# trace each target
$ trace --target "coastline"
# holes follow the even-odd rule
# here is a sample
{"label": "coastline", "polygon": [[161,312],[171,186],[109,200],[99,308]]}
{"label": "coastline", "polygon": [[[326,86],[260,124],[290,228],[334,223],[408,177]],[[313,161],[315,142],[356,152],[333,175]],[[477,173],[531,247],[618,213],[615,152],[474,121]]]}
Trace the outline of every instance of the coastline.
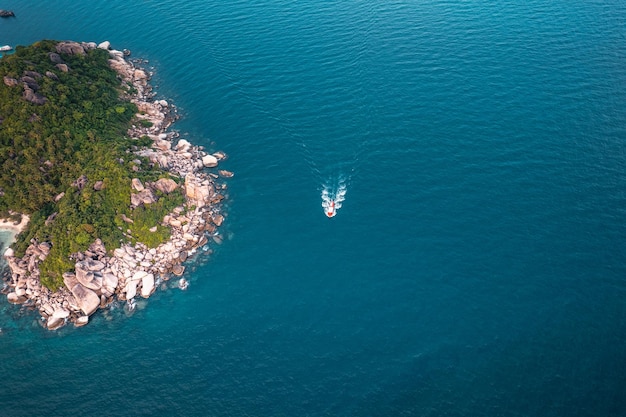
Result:
{"label": "coastline", "polygon": [[22,214],[20,222],[16,224],[12,219],[0,218],[0,232],[8,232],[9,238],[0,242],[0,247],[1,251],[0,260],[3,260],[6,255],[6,257],[14,255],[10,246],[15,242],[16,237],[25,230],[27,225],[30,220],[29,216]]}
{"label": "coastline", "polygon": [[[209,154],[201,147],[195,146],[168,129],[176,119],[175,108],[165,100],[155,100],[150,82],[150,74],[127,59],[124,52],[112,49],[109,42],[93,43],[59,42],[56,46],[58,53],[82,54],[95,47],[109,51],[109,65],[118,75],[121,82],[133,86],[132,93],[120,96],[138,106],[137,123],[126,132],[131,139],[152,138],[152,146],[135,152],[160,168],[170,177],[144,183],[135,177],[131,185],[131,207],[149,207],[158,193],[168,194],[179,187],[185,198],[185,204],[176,208],[162,219],[161,225],[170,229],[170,238],[155,248],[149,248],[141,243],[131,244],[132,236],[127,235],[128,241],[115,250],[106,249],[100,240],[96,239],[86,251],[72,254],[72,259],[75,263],[75,271],[63,273],[64,286],[54,293],[41,285],[39,265],[49,253],[53,243],[32,240],[23,258],[16,257],[10,248],[3,255],[11,270],[11,276],[6,283],[7,300],[13,304],[22,304],[40,312],[43,326],[53,331],[70,322],[79,327],[89,323],[89,316],[117,301],[125,302],[129,310],[134,309],[136,297],[149,298],[164,282],[176,276],[179,289],[186,289],[189,283],[183,276],[185,268],[182,264],[195,252],[212,253],[206,245],[211,241],[220,244],[222,239],[218,230],[225,218],[221,203],[225,196],[226,184],[216,182],[219,177],[228,178],[234,174],[226,170],[207,171],[216,167],[227,156],[222,152]],[[4,221],[0,226],[17,234],[24,230],[29,219],[24,215],[19,225]],[[129,223],[133,221],[124,216],[123,220]]]}
{"label": "coastline", "polygon": [[4,231],[8,231],[13,232],[15,236],[24,231],[30,219],[29,216],[22,214],[21,217],[21,221],[17,224],[13,221],[9,219],[0,218],[0,230]]}

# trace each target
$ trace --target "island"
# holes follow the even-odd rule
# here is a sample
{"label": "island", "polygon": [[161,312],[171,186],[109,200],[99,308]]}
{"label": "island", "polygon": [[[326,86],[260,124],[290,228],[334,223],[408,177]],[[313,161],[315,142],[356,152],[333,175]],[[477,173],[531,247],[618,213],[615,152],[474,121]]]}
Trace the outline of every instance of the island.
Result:
{"label": "island", "polygon": [[232,177],[232,172],[216,168],[227,155],[218,151],[210,154],[169,129],[177,117],[175,108],[165,100],[155,100],[148,71],[127,58],[128,52],[111,49],[109,41],[100,43],[44,40],[29,46],[17,46],[13,54],[0,59],[0,179],[0,226],[16,227],[16,240],[3,254],[9,268],[2,291],[11,303],[24,305],[38,312],[45,327],[53,331],[69,323],[82,327],[97,310],[120,301],[132,309],[136,297],[148,298],[163,281],[175,277],[183,290],[188,285],[182,264],[201,247],[210,253],[209,242],[221,243],[220,227],[224,221],[223,202],[227,193],[224,178]]}

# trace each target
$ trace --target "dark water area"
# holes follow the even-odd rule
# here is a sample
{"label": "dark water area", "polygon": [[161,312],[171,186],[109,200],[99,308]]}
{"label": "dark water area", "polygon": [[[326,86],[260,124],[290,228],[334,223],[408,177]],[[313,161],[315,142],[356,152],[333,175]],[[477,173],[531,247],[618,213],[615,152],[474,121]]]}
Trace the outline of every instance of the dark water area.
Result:
{"label": "dark water area", "polygon": [[[176,104],[182,117],[173,127],[194,143],[230,154],[222,166],[231,171],[223,244],[188,265],[189,290],[172,289],[155,294],[128,317],[121,308],[95,315],[88,327],[46,332],[30,312],[0,301],[0,415],[54,415],[369,416],[623,416],[626,410],[626,111],[626,5],[616,1],[387,1],[304,2],[274,1],[234,2],[96,1],[83,4],[62,0],[44,4],[16,0],[9,6],[18,17],[0,21],[0,44],[29,44],[41,38],[104,41],[148,60],[159,96]],[[323,214],[321,193],[340,189],[345,189],[345,201],[331,220]]]}

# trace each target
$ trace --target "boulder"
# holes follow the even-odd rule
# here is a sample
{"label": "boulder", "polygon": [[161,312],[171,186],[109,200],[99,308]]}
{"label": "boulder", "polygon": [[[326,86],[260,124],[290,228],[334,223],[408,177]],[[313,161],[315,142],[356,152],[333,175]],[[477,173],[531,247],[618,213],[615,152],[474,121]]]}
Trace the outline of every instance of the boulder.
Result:
{"label": "boulder", "polygon": [[69,73],[69,67],[64,63],[58,63],[57,65],[56,63],[56,68],[57,68],[63,72],[67,73],[68,71]]}
{"label": "boulder", "polygon": [[89,318],[89,316],[82,316],[78,317],[74,323],[74,324],[76,327],[80,327],[85,325],[88,324]]}
{"label": "boulder", "polygon": [[222,225],[224,219],[223,215],[219,214],[216,214],[211,217],[212,222],[218,227]]}
{"label": "boulder", "polygon": [[22,296],[18,296],[15,292],[11,292],[7,294],[7,299],[9,303],[14,304],[20,304],[26,301],[26,297]]}
{"label": "boulder", "polygon": [[50,316],[46,322],[46,326],[48,330],[55,330],[64,326],[65,324],[65,319],[52,316]]}
{"label": "boulder", "polygon": [[84,47],[80,44],[76,42],[70,41],[59,42],[56,46],[56,50],[59,54],[78,55],[85,55],[86,53]]}
{"label": "boulder", "polygon": [[0,17],[14,17],[15,15],[13,11],[9,10],[0,10]]}
{"label": "boulder", "polygon": [[105,41],[97,45],[97,48],[107,50],[109,50],[111,45],[109,41]]}
{"label": "boulder", "polygon": [[44,256],[44,258],[48,255],[52,247],[50,243],[46,242],[43,242],[38,245],[38,248],[40,251]]}
{"label": "boulder", "polygon": [[71,183],[71,186],[78,188],[80,190],[82,190],[87,183],[88,181],[88,177],[84,174]]}
{"label": "boulder", "polygon": [[127,64],[124,60],[113,59],[109,59],[108,62],[110,67],[123,77],[127,79],[128,78],[130,78],[128,65]]}
{"label": "boulder", "polygon": [[64,319],[68,317],[69,317],[70,313],[71,312],[63,308],[61,308],[56,310],[55,310],[51,316],[52,317]]}
{"label": "boulder", "polygon": [[134,224],[134,220],[133,220],[129,218],[124,214],[122,213],[120,216],[123,221],[130,224]]}
{"label": "boulder", "polygon": [[227,155],[222,151],[219,151],[212,154],[214,156],[219,160],[223,160],[227,159]]}
{"label": "boulder", "polygon": [[178,265],[174,265],[172,269],[172,273],[177,276],[182,276],[184,272],[185,268],[184,266],[177,264]]}
{"label": "boulder", "polygon": [[144,271],[140,270],[134,273],[131,279],[131,280],[136,282],[137,283],[143,279],[144,277],[148,275],[148,273]]}
{"label": "boulder", "polygon": [[103,268],[104,270],[105,265],[103,262],[96,260],[89,260],[87,261],[86,261],[88,265],[88,269],[91,271],[101,271]]}
{"label": "boulder", "polygon": [[218,160],[215,156],[211,155],[206,155],[202,157],[202,162],[204,166],[208,168],[215,167],[218,165]]}
{"label": "boulder", "polygon": [[74,273],[67,272],[63,274],[63,277],[64,283],[67,289],[70,289],[74,287],[78,282]]}
{"label": "boulder", "polygon": [[133,71],[133,78],[137,80],[147,80],[148,76],[144,70],[138,68]]}
{"label": "boulder", "polygon": [[123,59],[124,56],[122,51],[120,51],[112,49],[113,50],[109,50],[109,54],[111,58],[118,59]]}
{"label": "boulder", "polygon": [[75,264],[75,275],[78,282],[87,288],[98,291],[102,288],[103,282],[103,278],[99,274],[93,273],[104,268],[104,264],[100,261],[86,260],[84,261],[80,261]]}
{"label": "boulder", "polygon": [[24,84],[23,98],[27,101],[34,104],[41,105],[45,104],[47,102],[47,98],[37,93],[30,87],[26,84]]}
{"label": "boulder", "polygon": [[42,78],[42,75],[39,73],[35,71],[27,70],[25,70],[23,74],[26,76],[36,79],[38,78]]}
{"label": "boulder", "polygon": [[117,275],[116,275],[112,273],[108,272],[103,275],[103,287],[104,287],[108,289],[114,291],[117,286],[119,281]]}
{"label": "boulder", "polygon": [[129,300],[135,297],[136,296],[137,282],[132,280],[129,280],[126,284],[125,289],[126,295],[126,299]]}
{"label": "boulder", "polygon": [[146,205],[151,204],[158,200],[156,198],[150,189],[145,189],[139,193],[131,194],[131,206],[136,207],[140,206],[142,204]]}
{"label": "boulder", "polygon": [[221,176],[224,178],[230,178],[234,176],[234,173],[226,170],[219,170],[218,172],[220,176]]}
{"label": "boulder", "polygon": [[93,187],[95,191],[100,191],[105,188],[104,182],[102,181],[97,181],[94,185]]}
{"label": "boulder", "polygon": [[16,86],[20,83],[19,82],[17,79],[6,76],[4,76],[3,79],[5,85],[10,87],[15,86]]}
{"label": "boulder", "polygon": [[60,81],[59,80],[58,76],[54,73],[50,71],[46,71],[45,75],[49,78],[56,81]]}
{"label": "boulder", "polygon": [[78,307],[82,310],[84,314],[89,316],[95,312],[100,304],[100,299],[96,293],[79,283],[78,283],[70,289],[76,300]]}
{"label": "boulder", "polygon": [[151,204],[157,201],[158,200],[151,189],[145,189],[145,190],[141,192],[138,194],[142,200],[142,203],[145,205]]}
{"label": "boulder", "polygon": [[132,188],[139,192],[143,191],[145,188],[142,183],[138,178],[133,178],[131,182],[132,184]]}
{"label": "boulder", "polygon": [[54,313],[54,309],[51,305],[50,303],[46,303],[42,305],[40,310],[44,313],[50,316]]}
{"label": "boulder", "polygon": [[154,142],[154,146],[158,149],[163,151],[167,151],[171,150],[171,143],[170,141],[158,139]]}
{"label": "boulder", "polygon": [[191,145],[188,141],[184,139],[180,139],[176,146],[176,150],[179,152],[183,153],[188,151],[191,147]]}
{"label": "boulder", "polygon": [[166,194],[168,194],[174,191],[178,186],[178,185],[174,180],[166,178],[161,178],[154,183],[154,188]]}
{"label": "boulder", "polygon": [[49,54],[49,58],[52,63],[57,64],[64,64],[64,62],[62,58],[61,58],[59,54],[53,52]]}
{"label": "boulder", "polygon": [[20,81],[25,84],[30,88],[35,91],[39,91],[40,87],[37,83],[37,82],[33,77],[24,75],[26,76],[21,77]]}
{"label": "boulder", "polygon": [[146,274],[142,279],[142,283],[141,296],[145,298],[147,298],[151,295],[155,288],[154,285],[155,285],[154,276],[153,274]]}

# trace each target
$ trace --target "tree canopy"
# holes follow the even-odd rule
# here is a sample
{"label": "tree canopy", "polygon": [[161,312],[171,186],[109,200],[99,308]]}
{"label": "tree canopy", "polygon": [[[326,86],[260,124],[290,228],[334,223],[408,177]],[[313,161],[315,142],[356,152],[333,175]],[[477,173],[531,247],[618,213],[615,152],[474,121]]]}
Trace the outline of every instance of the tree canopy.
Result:
{"label": "tree canopy", "polygon": [[[109,52],[101,49],[90,50],[84,55],[60,54],[69,71],[65,71],[54,62],[56,41],[44,40],[27,47],[17,47],[15,53],[0,58],[0,76],[4,81],[0,86],[0,217],[8,217],[9,211],[30,214],[31,220],[26,231],[20,235],[14,246],[17,256],[22,256],[32,238],[53,243],[51,253],[41,265],[42,283],[54,290],[62,285],[62,273],[74,269],[70,254],[84,250],[98,237],[110,251],[125,241],[141,241],[153,247],[169,238],[169,230],[159,224],[163,216],[185,199],[180,192],[164,195],[148,209],[130,210],[131,179],[152,180],[168,175],[131,152],[151,142],[126,137],[138,107],[123,98],[133,87],[124,86],[116,73],[108,64]],[[28,89],[46,100],[41,105],[24,98]],[[124,216],[134,220],[132,225],[123,221]]]}

